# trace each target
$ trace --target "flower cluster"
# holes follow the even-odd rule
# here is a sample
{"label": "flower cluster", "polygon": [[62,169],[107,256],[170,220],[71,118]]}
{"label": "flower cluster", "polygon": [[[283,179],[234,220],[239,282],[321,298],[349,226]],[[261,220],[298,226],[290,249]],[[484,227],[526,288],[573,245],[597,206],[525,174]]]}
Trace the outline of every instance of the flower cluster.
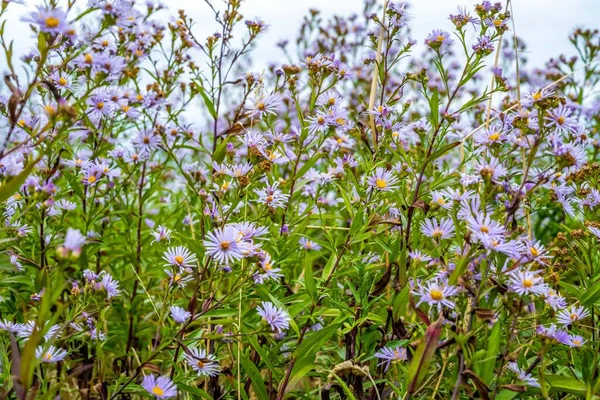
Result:
{"label": "flower cluster", "polygon": [[286,62],[272,64],[261,73],[253,72],[251,50],[269,26],[259,18],[243,19],[241,1],[206,2],[206,12],[213,13],[216,32],[203,39],[184,9],[175,14],[157,0],[47,1],[26,12],[19,1],[2,1],[0,23],[18,18],[32,29],[37,47],[17,60],[8,30],[0,29],[7,71],[0,99],[0,352],[7,396],[51,398],[79,393],[104,398],[331,398],[508,398],[593,397],[598,387],[598,303],[600,299],[600,68],[600,32],[578,28],[570,38],[578,56],[553,58],[542,69],[527,66],[525,41],[514,37],[512,8],[488,1],[452,12],[446,25],[417,40],[410,38],[411,5],[366,0],[363,15],[328,18],[311,9],[295,42],[280,42]]}

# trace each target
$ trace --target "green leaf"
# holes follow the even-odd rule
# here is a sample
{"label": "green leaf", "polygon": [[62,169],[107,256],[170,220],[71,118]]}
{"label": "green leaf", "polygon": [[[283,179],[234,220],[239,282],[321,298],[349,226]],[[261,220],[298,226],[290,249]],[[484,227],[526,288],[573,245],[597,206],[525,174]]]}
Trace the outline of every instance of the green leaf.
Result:
{"label": "green leaf", "polygon": [[511,400],[515,398],[520,393],[508,390],[502,390],[498,392],[499,393],[495,396],[495,400]]}
{"label": "green leaf", "polygon": [[263,380],[257,366],[244,355],[240,355],[240,362],[243,368],[248,375],[251,381],[255,392],[256,392],[257,398],[262,399],[268,399],[267,390]]}
{"label": "green leaf", "polygon": [[317,366],[314,363],[314,356],[309,356],[300,359],[295,363],[290,376],[289,386],[292,387],[309,372]]}
{"label": "green leaf", "polygon": [[212,101],[209,97],[205,90],[202,87],[198,86],[198,91],[200,95],[201,95],[208,110],[213,119],[216,119],[217,117],[214,105]]}
{"label": "green leaf", "polygon": [[38,157],[35,161],[31,162],[23,171],[16,176],[7,181],[5,184],[0,187],[0,203],[6,200],[15,193],[31,173],[33,169],[41,157]]}
{"label": "green leaf", "polygon": [[433,129],[437,128],[439,120],[439,94],[437,88],[434,88],[432,97],[431,98],[429,102],[431,113],[431,122]]}
{"label": "green leaf", "polygon": [[302,341],[302,342],[296,349],[293,354],[294,358],[306,357],[310,356],[314,356],[337,330],[339,325],[335,324],[312,333]]}
{"label": "green leaf", "polygon": [[500,323],[495,323],[488,337],[487,341],[488,345],[485,354],[485,359],[481,362],[478,374],[482,381],[489,386],[494,376],[494,368],[496,364],[497,356],[498,355],[501,342],[501,334],[502,332]]}
{"label": "green leaf", "polygon": [[338,383],[342,388],[344,392],[348,397],[348,398],[352,400],[356,400],[356,398],[353,394],[352,392],[343,380],[336,375],[335,373],[331,372],[331,373]]}
{"label": "green leaf", "polygon": [[269,369],[274,373],[275,369],[270,360],[270,359],[267,354],[258,342],[257,338],[254,336],[248,336],[248,341],[254,349],[260,356],[260,359],[265,362],[265,363]]}
{"label": "green leaf", "polygon": [[226,152],[227,143],[228,143],[231,137],[232,136],[225,136],[221,142],[217,146],[214,152],[213,159],[215,162],[220,163],[224,160]]}
{"label": "green leaf", "polygon": [[192,394],[195,396],[200,396],[196,398],[208,399],[212,399],[212,397],[205,391],[199,388],[190,386],[180,382],[176,382],[177,386],[178,389],[186,393]]}
{"label": "green leaf", "polygon": [[590,306],[597,302],[600,298],[600,280],[599,280],[586,289],[580,298],[580,304],[584,306]]}
{"label": "green leaf", "polygon": [[545,375],[544,377],[546,381],[551,387],[551,392],[558,393],[566,393],[573,394],[579,396],[585,396],[586,392],[586,386],[584,383],[573,377],[564,376],[560,375]]}
{"label": "green leaf", "polygon": [[317,288],[315,280],[313,273],[313,261],[311,255],[307,254],[304,261],[304,281],[306,290],[313,301],[315,304],[317,300]]}
{"label": "green leaf", "polygon": [[427,374],[428,370],[436,351],[439,338],[441,334],[443,326],[443,318],[441,317],[435,322],[428,326],[424,336],[417,347],[408,371],[407,380],[408,387],[407,392],[411,394],[417,390]]}
{"label": "green leaf", "polygon": [[298,171],[296,174],[294,179],[300,179],[309,169],[313,167],[320,157],[321,157],[322,153],[317,153],[316,155],[312,157],[304,164],[302,166]]}

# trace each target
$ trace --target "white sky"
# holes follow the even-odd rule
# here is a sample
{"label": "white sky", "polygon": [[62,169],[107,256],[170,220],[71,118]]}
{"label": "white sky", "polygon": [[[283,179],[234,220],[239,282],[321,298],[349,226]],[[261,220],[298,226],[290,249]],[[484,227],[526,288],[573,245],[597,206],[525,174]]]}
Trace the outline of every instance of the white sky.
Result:
{"label": "white sky", "polygon": [[[518,36],[526,41],[531,63],[540,67],[544,61],[561,53],[575,54],[567,37],[574,27],[600,28],[600,0],[512,0],[516,30]],[[299,27],[303,17],[311,7],[322,11],[322,15],[361,13],[363,8],[363,0],[246,0],[242,7],[242,12],[247,19],[259,16],[270,26],[268,33],[263,37],[255,53],[256,63],[265,65],[272,61],[281,60],[281,54],[274,44],[281,39],[295,39]],[[457,5],[466,6],[469,10],[482,1],[466,0],[412,0],[410,6],[412,35],[420,45],[431,30],[438,28],[450,31],[453,27],[448,18],[449,14],[455,14]],[[182,8],[202,26],[206,27],[206,36],[214,30],[206,6],[202,0],[166,0],[170,8],[175,11]],[[215,5],[219,0],[213,0]]]}
{"label": "white sky", "polygon": [[[573,54],[567,35],[577,26],[592,28],[600,27],[600,0],[513,0],[514,17],[518,36],[526,41],[531,63],[540,67],[544,61],[561,53]],[[320,9],[324,17],[335,13],[345,15],[362,12],[363,0],[245,0],[242,7],[242,12],[246,18],[261,17],[270,27],[268,32],[262,37],[254,54],[255,69],[259,69],[272,61],[283,62],[282,54],[275,44],[281,39],[290,39],[291,43],[295,38],[303,17],[310,7]],[[477,1],[471,0],[413,0],[410,7],[412,35],[421,46],[426,35],[432,30],[437,28],[451,30],[452,26],[448,18],[449,13],[455,13],[457,4],[472,10]],[[13,4],[9,5],[8,22],[6,29],[6,36],[15,40],[16,55],[19,56],[27,52],[35,43],[26,24],[20,21],[20,17],[43,2],[40,0],[29,0],[27,6]],[[203,0],[163,0],[168,6],[170,10],[162,15],[176,15],[177,10],[182,8],[197,21],[197,36],[202,38],[217,30],[209,10]],[[86,0],[78,0],[79,7],[85,7]],[[0,64],[0,72],[4,72],[5,68],[3,58]],[[219,4],[221,0],[213,0],[214,4]]]}

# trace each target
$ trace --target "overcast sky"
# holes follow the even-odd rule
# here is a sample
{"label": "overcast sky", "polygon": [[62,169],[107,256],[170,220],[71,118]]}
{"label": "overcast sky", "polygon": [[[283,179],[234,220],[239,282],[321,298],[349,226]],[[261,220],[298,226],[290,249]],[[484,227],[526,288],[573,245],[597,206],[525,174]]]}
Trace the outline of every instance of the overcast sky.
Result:
{"label": "overcast sky", "polygon": [[[540,65],[546,60],[561,53],[573,54],[567,36],[575,26],[594,28],[600,27],[600,0],[513,0],[513,6],[517,35],[527,42],[530,61],[536,65]],[[242,12],[246,18],[260,17],[270,26],[269,30],[260,42],[254,54],[255,65],[258,69],[272,61],[284,61],[275,43],[281,39],[294,39],[303,17],[310,8],[320,9],[324,15],[361,13],[363,0],[245,0],[242,7]],[[426,35],[433,29],[438,28],[451,30],[452,26],[448,18],[449,13],[455,13],[457,5],[464,6],[471,10],[477,2],[472,0],[414,0],[410,7],[412,35],[421,46]],[[26,24],[19,21],[20,17],[43,2],[39,0],[28,0],[27,6],[11,4],[6,32],[6,36],[15,40],[16,52],[19,56],[27,52],[35,44]],[[197,21],[197,37],[203,37],[215,31],[216,27],[207,7],[202,0],[163,0],[171,11],[162,15],[176,14],[177,10],[182,8]],[[77,0],[82,8],[87,1]],[[213,0],[216,5],[220,0]]]}

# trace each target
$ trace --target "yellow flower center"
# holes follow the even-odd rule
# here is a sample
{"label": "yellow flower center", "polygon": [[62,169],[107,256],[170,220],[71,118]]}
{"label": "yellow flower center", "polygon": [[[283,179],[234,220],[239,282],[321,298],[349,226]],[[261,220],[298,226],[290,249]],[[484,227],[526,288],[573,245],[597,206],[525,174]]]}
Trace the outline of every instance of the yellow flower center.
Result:
{"label": "yellow flower center", "polygon": [[443,298],[443,292],[437,289],[432,289],[430,292],[430,298],[431,296],[432,300],[439,301]]}
{"label": "yellow flower center", "polygon": [[385,179],[377,178],[375,182],[377,188],[382,189],[386,188],[387,187],[387,183]]}
{"label": "yellow flower center", "polygon": [[485,233],[489,233],[489,231],[488,227],[484,226],[481,226],[480,228],[480,232]]}
{"label": "yellow flower center", "polygon": [[224,241],[220,243],[221,249],[224,250],[228,250],[230,247],[231,242],[227,241]]}
{"label": "yellow flower center", "polygon": [[558,124],[563,125],[565,121],[565,117],[563,116],[559,116],[556,120]]}
{"label": "yellow flower center", "polygon": [[157,396],[163,396],[164,394],[164,390],[158,386],[154,386],[152,390],[152,394],[156,395]]}
{"label": "yellow flower center", "polygon": [[444,232],[441,229],[437,228],[433,230],[432,234],[433,238],[437,239],[441,238]]}
{"label": "yellow flower center", "polygon": [[52,358],[52,354],[50,352],[46,352],[48,353],[45,353],[44,358],[46,361],[50,361]]}
{"label": "yellow flower center", "polygon": [[84,62],[88,64],[91,64],[93,61],[93,57],[90,53],[86,53],[84,56]]}
{"label": "yellow flower center", "polygon": [[524,279],[522,283],[525,288],[531,288],[533,285],[533,281],[530,279]]}
{"label": "yellow flower center", "polygon": [[437,39],[438,42],[443,42],[445,38],[443,35],[438,35],[436,39]]}
{"label": "yellow flower center", "polygon": [[180,255],[178,255],[174,257],[174,259],[175,263],[179,264],[183,264],[184,260],[184,257]]}
{"label": "yellow flower center", "polygon": [[67,83],[68,83],[66,78],[62,77],[60,77],[58,81],[59,84],[63,86],[67,85]]}
{"label": "yellow flower center", "polygon": [[441,197],[437,199],[437,203],[440,205],[444,205],[446,204],[446,200],[443,198]]}
{"label": "yellow flower center", "polygon": [[95,175],[90,175],[88,178],[88,182],[91,183],[93,183],[97,180],[96,179]]}
{"label": "yellow flower center", "polygon": [[542,95],[540,92],[537,92],[533,94],[532,98],[536,101],[541,99]]}
{"label": "yellow flower center", "polygon": [[502,20],[498,19],[495,19],[493,22],[496,27],[498,27],[502,25]]}
{"label": "yellow flower center", "polygon": [[98,102],[96,106],[98,109],[102,110],[104,107],[104,102]]}
{"label": "yellow flower center", "polygon": [[263,102],[259,102],[257,105],[257,109],[261,111],[264,111],[265,109],[266,108],[264,103]]}
{"label": "yellow flower center", "polygon": [[571,313],[570,316],[571,321],[577,321],[579,317],[578,316],[576,313]]}
{"label": "yellow flower center", "polygon": [[197,363],[196,363],[199,368],[204,368],[205,364],[205,363],[199,360],[198,359]]}
{"label": "yellow flower center", "polygon": [[529,248],[530,252],[533,257],[537,257],[539,254],[538,250],[536,248],[532,247]]}
{"label": "yellow flower center", "polygon": [[574,345],[579,346],[581,345],[581,340],[577,339],[573,339],[572,341]]}
{"label": "yellow flower center", "polygon": [[495,132],[490,135],[489,135],[488,139],[491,141],[496,141],[500,138],[500,134],[497,132]]}
{"label": "yellow flower center", "polygon": [[47,18],[46,17],[45,23],[48,28],[55,28],[60,24],[60,20],[58,18],[51,16]]}

